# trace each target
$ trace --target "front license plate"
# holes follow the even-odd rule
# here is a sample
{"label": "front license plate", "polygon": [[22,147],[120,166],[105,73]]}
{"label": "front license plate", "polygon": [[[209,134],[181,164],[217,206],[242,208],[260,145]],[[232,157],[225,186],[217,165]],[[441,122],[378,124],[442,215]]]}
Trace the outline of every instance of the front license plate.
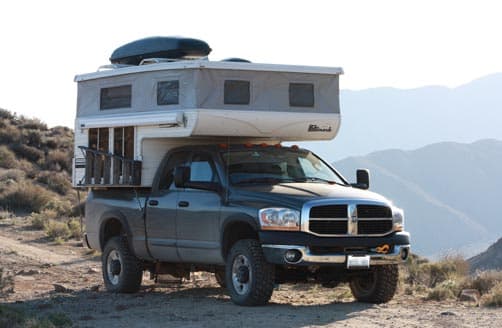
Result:
{"label": "front license plate", "polygon": [[357,268],[369,268],[370,266],[370,257],[369,255],[363,256],[358,256],[348,255],[347,258],[347,267],[348,269]]}

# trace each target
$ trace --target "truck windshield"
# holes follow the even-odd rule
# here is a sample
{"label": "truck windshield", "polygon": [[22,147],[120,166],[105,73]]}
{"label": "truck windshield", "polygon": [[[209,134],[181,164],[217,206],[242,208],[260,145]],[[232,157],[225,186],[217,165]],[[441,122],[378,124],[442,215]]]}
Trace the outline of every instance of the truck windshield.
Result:
{"label": "truck windshield", "polygon": [[308,151],[285,148],[265,148],[263,149],[254,149],[234,151],[233,150],[222,152],[222,156],[228,171],[230,183],[234,185],[260,183],[272,184],[277,183],[285,183],[310,182],[334,184],[346,184],[342,177],[334,171],[315,155]]}

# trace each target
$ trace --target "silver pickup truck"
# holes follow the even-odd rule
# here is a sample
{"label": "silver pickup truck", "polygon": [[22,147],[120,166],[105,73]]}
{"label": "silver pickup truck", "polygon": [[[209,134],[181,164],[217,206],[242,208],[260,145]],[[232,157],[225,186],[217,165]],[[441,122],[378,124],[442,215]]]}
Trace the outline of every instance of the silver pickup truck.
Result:
{"label": "silver pickup truck", "polygon": [[341,282],[348,282],[354,296],[358,301],[379,303],[389,301],[394,295],[398,282],[398,264],[407,259],[410,249],[410,233],[404,232],[404,212],[382,196],[366,190],[369,186],[369,175],[367,170],[357,170],[357,183],[350,184],[330,165],[308,150],[278,145],[255,144],[235,145],[185,146],[173,149],[166,154],[159,167],[151,188],[98,188],[91,191],[86,202],[86,242],[89,247],[102,252],[103,283],[110,292],[137,292],[142,282],[143,271],[149,270],[153,279],[165,273],[177,277],[189,277],[190,271],[207,271],[215,273],[217,281],[227,288],[233,302],[239,305],[258,305],[268,303],[276,283],[310,282],[332,287]]}

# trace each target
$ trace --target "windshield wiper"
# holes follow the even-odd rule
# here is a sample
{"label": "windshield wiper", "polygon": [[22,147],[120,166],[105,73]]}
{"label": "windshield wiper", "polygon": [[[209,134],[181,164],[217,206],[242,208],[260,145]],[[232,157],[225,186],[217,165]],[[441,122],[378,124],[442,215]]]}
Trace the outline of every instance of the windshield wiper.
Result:
{"label": "windshield wiper", "polygon": [[334,181],[329,180],[317,177],[303,177],[301,178],[295,178],[294,181],[297,182],[324,182],[330,184],[336,184],[336,182]]}

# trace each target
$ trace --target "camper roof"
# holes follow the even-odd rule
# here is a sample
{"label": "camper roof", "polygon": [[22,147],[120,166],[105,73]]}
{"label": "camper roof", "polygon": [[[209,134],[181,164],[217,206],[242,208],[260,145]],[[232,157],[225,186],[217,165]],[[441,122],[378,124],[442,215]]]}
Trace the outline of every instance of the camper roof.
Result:
{"label": "camper roof", "polygon": [[75,81],[78,82],[89,80],[122,75],[146,72],[167,70],[188,69],[220,69],[246,71],[261,71],[280,72],[303,73],[330,75],[338,75],[343,74],[343,69],[336,67],[305,66],[291,65],[267,64],[226,61],[189,60],[188,60],[167,62],[135,66],[123,66],[119,68],[78,75],[75,77]]}

